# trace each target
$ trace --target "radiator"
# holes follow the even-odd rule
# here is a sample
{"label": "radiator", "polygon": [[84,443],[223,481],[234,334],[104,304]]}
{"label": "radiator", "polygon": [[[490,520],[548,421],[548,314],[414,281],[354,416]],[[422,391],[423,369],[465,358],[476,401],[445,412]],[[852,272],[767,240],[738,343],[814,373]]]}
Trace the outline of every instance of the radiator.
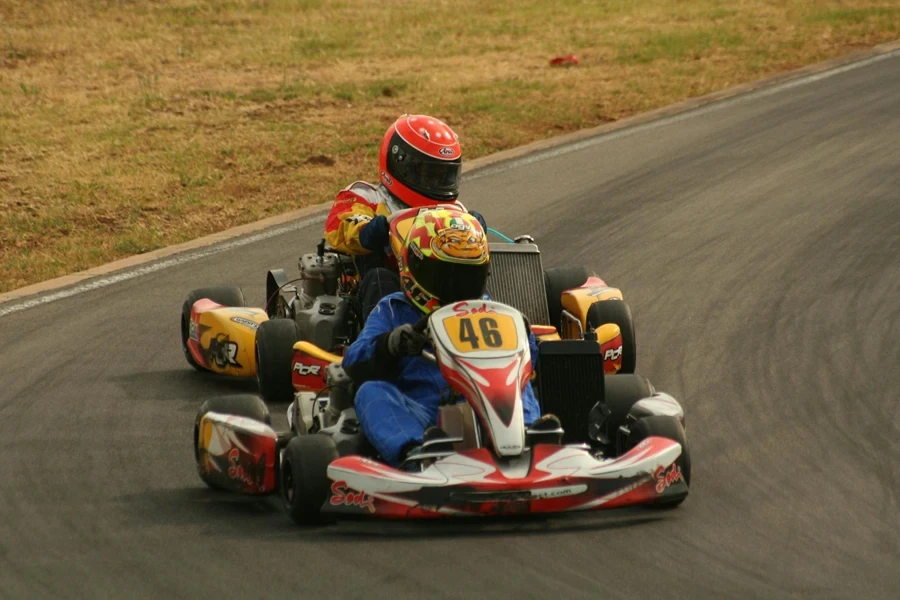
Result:
{"label": "radiator", "polygon": [[531,324],[546,325],[550,321],[540,252],[534,244],[492,243],[490,247],[491,255],[491,272],[488,282],[488,293],[491,299],[512,306],[524,314]]}
{"label": "radiator", "polygon": [[552,413],[559,418],[565,431],[564,443],[583,443],[589,439],[588,416],[595,404],[604,400],[604,378],[603,361],[598,342],[586,340],[546,341],[539,344],[537,387],[542,413]]}

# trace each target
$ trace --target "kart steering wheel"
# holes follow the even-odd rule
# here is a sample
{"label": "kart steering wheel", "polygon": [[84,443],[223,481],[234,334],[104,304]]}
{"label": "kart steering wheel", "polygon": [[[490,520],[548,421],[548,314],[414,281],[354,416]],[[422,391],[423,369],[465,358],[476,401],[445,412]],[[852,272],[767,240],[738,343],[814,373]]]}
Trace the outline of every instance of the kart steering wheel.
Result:
{"label": "kart steering wheel", "polygon": [[[423,316],[417,323],[413,325],[413,328],[416,332],[426,334],[428,331],[428,324],[429,324],[431,315],[423,315]],[[437,364],[437,360],[435,354],[423,347],[420,353],[420,356],[432,364]]]}

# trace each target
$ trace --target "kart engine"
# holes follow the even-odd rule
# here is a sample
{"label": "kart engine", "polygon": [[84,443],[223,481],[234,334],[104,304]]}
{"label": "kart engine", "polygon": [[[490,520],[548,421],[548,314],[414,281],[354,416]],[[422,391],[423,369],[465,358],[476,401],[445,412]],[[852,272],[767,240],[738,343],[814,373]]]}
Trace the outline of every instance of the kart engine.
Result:
{"label": "kart engine", "polygon": [[298,263],[301,277],[300,309],[308,309],[312,307],[316,298],[323,295],[336,295],[338,284],[341,273],[340,257],[333,253],[324,253],[318,254],[310,253],[301,256]]}

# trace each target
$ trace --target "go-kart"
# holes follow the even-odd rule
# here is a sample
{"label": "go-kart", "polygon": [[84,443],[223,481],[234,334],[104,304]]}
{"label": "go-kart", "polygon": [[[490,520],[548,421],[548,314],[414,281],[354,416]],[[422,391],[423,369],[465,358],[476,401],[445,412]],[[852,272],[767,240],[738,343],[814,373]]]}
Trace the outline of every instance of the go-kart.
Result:
{"label": "go-kart", "polygon": [[[281,268],[266,273],[266,305],[262,308],[246,307],[242,291],[234,285],[195,289],[184,302],[181,317],[181,344],[188,363],[196,369],[237,376],[256,376],[263,399],[271,403],[289,403],[299,391],[317,391],[325,386],[325,369],[355,338],[362,324],[357,298],[358,272],[353,258],[328,248],[322,240],[315,253],[302,255],[299,261],[299,277],[291,280]],[[633,373],[637,362],[633,318],[620,290],[609,286],[582,267],[543,269],[539,249],[529,235],[511,239],[494,230],[488,230],[505,241],[491,243],[491,272],[487,290],[490,298],[521,310],[540,341],[560,339],[580,340],[585,332],[594,330],[598,338],[605,373]],[[418,209],[409,209],[391,214],[391,248],[396,251]]]}
{"label": "go-kart", "polygon": [[200,477],[212,487],[253,495],[280,494],[290,518],[298,524],[313,524],[340,514],[400,519],[472,515],[507,515],[602,509],[642,504],[660,507],[675,507],[687,497],[691,466],[683,425],[683,410],[673,397],[654,390],[646,379],[630,374],[603,375],[600,345],[590,332],[579,341],[549,340],[539,345],[537,384],[542,412],[558,415],[563,429],[529,428],[524,425],[522,390],[532,378],[533,363],[529,348],[527,324],[520,311],[495,301],[464,301],[437,310],[424,321],[432,350],[423,351],[423,358],[435,362],[458,399],[441,406],[438,425],[451,437],[431,446],[427,441],[414,460],[397,469],[383,462],[362,435],[353,405],[352,386],[337,361],[328,367],[329,388],[318,394],[298,394],[288,410],[289,432],[278,433],[271,427],[268,409],[259,397],[248,395],[217,398],[204,403],[197,415],[194,432],[195,460]]}

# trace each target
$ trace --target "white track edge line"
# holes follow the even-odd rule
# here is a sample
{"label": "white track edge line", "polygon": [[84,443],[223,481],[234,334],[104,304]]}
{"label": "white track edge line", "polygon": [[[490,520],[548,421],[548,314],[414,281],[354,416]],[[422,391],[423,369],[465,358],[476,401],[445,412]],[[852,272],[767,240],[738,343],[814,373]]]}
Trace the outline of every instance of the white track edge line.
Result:
{"label": "white track edge line", "polygon": [[261,241],[292,231],[300,229],[324,219],[324,215],[299,220],[254,234],[210,246],[201,250],[191,251],[166,259],[112,275],[95,279],[89,279],[87,282],[24,301],[13,303],[7,306],[0,305],[0,317],[55,301],[71,297],[89,291],[105,287],[199,259]]}

